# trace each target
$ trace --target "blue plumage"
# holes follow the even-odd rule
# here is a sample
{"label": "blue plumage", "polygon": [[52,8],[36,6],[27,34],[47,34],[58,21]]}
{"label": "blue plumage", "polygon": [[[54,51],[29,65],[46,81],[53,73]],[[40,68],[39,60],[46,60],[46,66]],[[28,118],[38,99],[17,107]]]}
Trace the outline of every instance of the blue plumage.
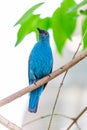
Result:
{"label": "blue plumage", "polygon": [[[49,42],[49,33],[46,31],[38,28],[39,34],[39,40],[35,45],[32,50],[29,57],[28,66],[28,70],[29,84],[32,84],[45,76],[50,74],[52,72],[53,60],[51,48]],[[44,89],[46,84],[41,86],[38,89],[34,90],[31,92],[30,93],[29,105],[28,110],[31,112],[35,112],[33,113],[37,112],[37,109],[40,96]]]}

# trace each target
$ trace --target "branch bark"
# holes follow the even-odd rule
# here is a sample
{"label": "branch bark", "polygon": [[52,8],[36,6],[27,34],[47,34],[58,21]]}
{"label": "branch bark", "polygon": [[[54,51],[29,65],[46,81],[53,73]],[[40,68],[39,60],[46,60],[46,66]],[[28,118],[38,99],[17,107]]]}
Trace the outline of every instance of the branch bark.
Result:
{"label": "branch bark", "polygon": [[0,114],[0,123],[8,128],[8,129],[13,130],[24,130],[13,123],[6,119],[2,116]]}
{"label": "branch bark", "polygon": [[71,130],[70,129],[77,121],[87,110],[87,107],[85,107],[79,114],[76,118],[73,118],[73,122],[68,126],[67,130]]}
{"label": "branch bark", "polygon": [[79,55],[66,64],[55,71],[50,74],[50,76],[47,76],[36,82],[36,85],[34,84],[31,85],[13,94],[5,98],[0,100],[0,107],[7,104],[8,103],[9,103],[14,100],[22,96],[27,93],[28,93],[37,88],[41,86],[41,85],[46,83],[58,76],[64,72],[72,67],[86,57],[87,57],[87,50],[83,52]]}

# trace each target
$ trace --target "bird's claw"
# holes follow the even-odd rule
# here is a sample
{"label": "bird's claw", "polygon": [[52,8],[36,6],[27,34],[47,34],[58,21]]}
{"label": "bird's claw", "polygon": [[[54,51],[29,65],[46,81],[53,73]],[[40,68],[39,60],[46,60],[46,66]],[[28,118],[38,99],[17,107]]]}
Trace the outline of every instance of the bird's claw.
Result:
{"label": "bird's claw", "polygon": [[52,75],[50,74],[47,75],[50,77],[52,77]]}
{"label": "bird's claw", "polygon": [[34,85],[37,86],[36,81],[34,81]]}

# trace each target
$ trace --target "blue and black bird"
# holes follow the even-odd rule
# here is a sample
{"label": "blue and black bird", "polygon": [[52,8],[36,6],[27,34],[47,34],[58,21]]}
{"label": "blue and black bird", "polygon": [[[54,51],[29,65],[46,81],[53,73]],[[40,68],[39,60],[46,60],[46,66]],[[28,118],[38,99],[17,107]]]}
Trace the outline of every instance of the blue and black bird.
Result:
{"label": "blue and black bird", "polygon": [[[38,41],[33,48],[30,54],[28,62],[28,73],[29,83],[30,85],[34,83],[39,80],[45,76],[49,75],[52,71],[53,63],[53,59],[52,52],[49,41],[49,33],[46,31],[39,28],[37,28],[37,29],[39,33],[39,39]],[[37,111],[39,99],[46,85],[45,83],[44,85],[43,85],[36,89],[31,92],[30,91],[30,96],[28,110],[31,112],[36,113]]]}

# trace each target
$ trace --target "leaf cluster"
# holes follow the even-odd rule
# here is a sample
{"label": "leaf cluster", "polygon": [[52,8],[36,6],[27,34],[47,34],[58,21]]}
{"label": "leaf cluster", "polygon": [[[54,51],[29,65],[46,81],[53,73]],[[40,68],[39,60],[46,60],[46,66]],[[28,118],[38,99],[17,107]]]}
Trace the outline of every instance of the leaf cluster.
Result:
{"label": "leaf cluster", "polygon": [[[30,8],[17,22],[15,25],[21,24],[17,34],[17,40],[15,46],[16,46],[21,43],[21,42],[25,37],[27,35],[32,32],[35,32],[37,37],[37,31],[36,29],[37,27],[42,28],[46,30],[51,29],[53,33],[53,37],[58,51],[60,53],[62,53],[63,48],[67,39],[69,39],[71,40],[73,33],[76,27],[78,17],[80,16],[78,15],[83,15],[85,16],[84,20],[82,24],[82,37],[87,28],[87,10],[82,10],[82,8],[79,12],[78,9],[87,3],[87,0],[83,0],[81,3],[77,4],[76,3],[74,0],[63,0],[60,7],[57,8],[54,12],[51,17],[47,17],[43,18],[40,17],[40,14],[34,14],[34,11],[38,8],[45,3],[39,3]],[[87,33],[83,41],[84,45],[84,49],[85,48],[87,47]]]}

